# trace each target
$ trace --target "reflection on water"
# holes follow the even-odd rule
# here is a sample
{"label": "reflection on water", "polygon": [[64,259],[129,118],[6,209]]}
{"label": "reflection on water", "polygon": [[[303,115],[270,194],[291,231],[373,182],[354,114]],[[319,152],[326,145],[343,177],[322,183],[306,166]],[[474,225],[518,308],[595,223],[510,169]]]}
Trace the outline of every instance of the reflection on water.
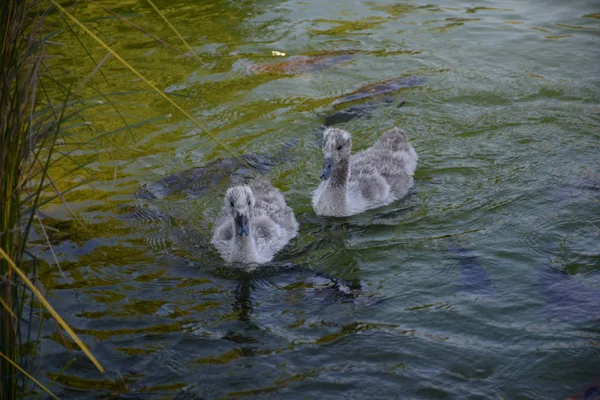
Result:
{"label": "reflection on water", "polygon": [[[598,13],[590,3],[508,2],[497,8],[457,1],[441,4],[386,1],[277,1],[207,2],[156,3],[192,46],[203,67],[90,8],[85,22],[108,38],[125,57],[239,153],[237,159],[195,129],[110,59],[105,67],[106,80],[93,81],[97,88],[110,93],[130,124],[156,117],[155,123],[104,137],[73,156],[82,164],[94,155],[92,187],[82,186],[69,194],[68,202],[87,227],[83,230],[60,205],[48,207],[44,220],[67,281],[52,268],[41,277],[53,303],[106,367],[107,376],[100,376],[49,323],[44,325],[40,350],[44,369],[40,379],[63,398],[216,398],[267,395],[279,398],[563,398],[584,395],[598,373],[600,323],[599,115]],[[317,218],[310,205],[311,191],[317,187],[321,157],[318,136],[324,123],[353,131],[356,148],[361,150],[394,124],[406,129],[420,158],[411,194],[400,202],[345,219]],[[253,270],[225,265],[209,241],[225,188],[259,175],[269,178],[284,193],[301,226],[299,235],[268,265]],[[180,41],[147,4],[109,1],[105,4],[175,46]],[[114,110],[98,105],[88,117],[99,134],[120,128],[121,121],[113,120]],[[73,40],[62,36],[61,60],[86,58]],[[78,61],[68,64],[84,77],[95,67]],[[48,260],[53,258],[40,236],[36,251]],[[59,166],[57,177],[75,166]],[[89,132],[72,130],[85,139]]]}

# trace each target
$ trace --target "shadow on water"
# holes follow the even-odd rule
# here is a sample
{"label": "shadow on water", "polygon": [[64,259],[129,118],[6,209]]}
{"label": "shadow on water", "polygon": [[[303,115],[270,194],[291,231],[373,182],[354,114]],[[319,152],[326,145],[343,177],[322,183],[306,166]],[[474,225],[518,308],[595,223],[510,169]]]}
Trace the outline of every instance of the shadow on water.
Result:
{"label": "shadow on water", "polygon": [[137,199],[160,199],[171,196],[188,196],[195,197],[212,188],[231,185],[244,184],[256,176],[268,173],[275,167],[291,160],[289,156],[290,152],[298,143],[301,139],[297,138],[283,145],[281,149],[272,155],[254,154],[245,154],[238,157],[226,158],[211,162],[201,167],[196,167],[167,176],[154,183],[142,187],[136,194]]}
{"label": "shadow on water", "polygon": [[[335,303],[351,303],[357,306],[369,307],[383,304],[385,299],[376,297],[369,289],[362,284],[358,278],[344,279],[330,274],[301,261],[305,254],[319,251],[313,247],[325,247],[324,243],[317,241],[299,249],[294,249],[289,245],[278,254],[275,261],[266,264],[254,266],[240,265],[225,265],[218,254],[210,245],[195,247],[203,248],[202,255],[204,262],[196,267],[211,275],[230,281],[236,282],[234,308],[240,315],[249,320],[252,312],[252,293],[256,292],[257,287],[266,288],[272,291],[279,291],[302,290],[311,301],[324,305]],[[313,229],[305,224],[304,228]],[[206,260],[211,260],[208,266]]]}
{"label": "shadow on water", "polygon": [[[557,266],[557,262],[555,253],[559,251],[560,243],[547,243],[543,253],[548,254],[548,259],[538,270],[539,276],[538,281],[539,289],[545,300],[544,310],[554,320],[567,320],[571,319],[600,320],[600,289],[589,286],[574,277],[567,271]],[[459,263],[461,272],[460,286],[457,292],[464,292],[475,295],[490,296],[494,294],[493,285],[489,274],[473,251],[460,246],[456,240],[452,240],[446,251]],[[557,203],[579,198],[590,199],[597,198],[600,193],[600,182],[593,179],[585,179],[574,184],[566,185],[560,189],[554,197]],[[589,278],[600,277],[600,272],[594,272]],[[600,259],[600,253],[591,256]]]}
{"label": "shadow on water", "polygon": [[[577,319],[600,320],[600,289],[591,287],[580,281],[565,271],[552,266],[552,261],[548,261],[540,268],[539,275],[539,281],[540,289],[546,300],[545,310],[551,319],[560,320]],[[594,275],[600,277],[600,272]]]}
{"label": "shadow on water", "polygon": [[[357,118],[370,118],[373,113],[377,110],[394,105],[397,101],[391,97],[386,97],[379,101],[368,102],[360,105],[352,106],[329,115],[325,117],[324,123],[327,127],[343,123],[345,123]],[[406,104],[405,100],[397,104],[395,108],[400,108]]]}
{"label": "shadow on water", "polygon": [[[600,276],[600,271],[596,271],[579,278],[573,275],[565,268],[571,253],[567,245],[559,241],[548,243],[543,252],[548,257],[539,270],[539,283],[540,289],[546,300],[546,310],[550,317],[557,320],[580,319],[600,320],[600,289],[597,282],[595,287],[588,286],[585,281],[592,281]],[[586,179],[579,179],[576,183],[567,185],[556,193],[554,197],[556,203],[563,203],[571,200],[600,201],[600,181],[596,179]],[[587,248],[585,258],[594,261],[600,260],[600,248],[595,254],[593,249]]]}
{"label": "shadow on water", "polygon": [[359,89],[352,93],[337,100],[333,104],[335,105],[354,101],[372,97],[377,95],[394,92],[404,88],[409,88],[422,85],[427,82],[427,78],[423,76],[407,76],[390,79],[383,82],[368,85]]}
{"label": "shadow on water", "polygon": [[587,383],[582,389],[568,397],[566,400],[600,400],[600,377],[599,377]]}
{"label": "shadow on water", "polygon": [[484,296],[488,297],[493,295],[493,289],[491,280],[489,274],[480,261],[474,252],[463,247],[459,247],[457,241],[452,241],[452,246],[446,251],[451,254],[451,257],[459,263],[461,272],[460,288],[456,291],[465,292],[474,295]]}
{"label": "shadow on water", "polygon": [[359,280],[344,280],[323,272],[316,271],[310,268],[300,266],[275,264],[268,266],[262,266],[252,271],[227,267],[227,272],[220,268],[218,272],[213,271],[213,275],[225,276],[235,282],[234,298],[232,304],[233,311],[237,314],[240,321],[251,322],[255,302],[260,301],[260,297],[255,297],[258,289],[277,291],[302,290],[311,302],[317,302],[323,305],[338,303],[349,303],[360,306],[367,307],[377,306],[383,303],[384,299],[378,299],[372,294],[364,290]]}

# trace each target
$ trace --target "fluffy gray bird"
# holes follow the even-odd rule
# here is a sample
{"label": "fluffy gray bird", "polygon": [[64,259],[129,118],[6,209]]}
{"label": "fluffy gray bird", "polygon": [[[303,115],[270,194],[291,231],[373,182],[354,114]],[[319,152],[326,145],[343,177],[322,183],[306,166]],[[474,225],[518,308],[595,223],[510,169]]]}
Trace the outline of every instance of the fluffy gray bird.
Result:
{"label": "fluffy gray bird", "polygon": [[232,187],[227,191],[222,211],[216,222],[211,243],[215,246],[225,260],[230,263],[259,264],[271,261],[276,253],[280,250],[297,234],[298,225],[292,209],[288,207],[281,192],[266,181],[259,180],[247,185]]}
{"label": "fluffy gray bird", "polygon": [[335,128],[327,128],[323,134],[324,143],[323,148],[325,159],[321,175],[322,182],[314,193],[312,201],[313,207],[318,215],[331,216],[346,216],[358,214],[366,210],[386,205],[405,196],[412,185],[418,157],[405,132],[396,127],[384,132],[378,142],[371,147],[351,156],[351,136],[349,132]]}

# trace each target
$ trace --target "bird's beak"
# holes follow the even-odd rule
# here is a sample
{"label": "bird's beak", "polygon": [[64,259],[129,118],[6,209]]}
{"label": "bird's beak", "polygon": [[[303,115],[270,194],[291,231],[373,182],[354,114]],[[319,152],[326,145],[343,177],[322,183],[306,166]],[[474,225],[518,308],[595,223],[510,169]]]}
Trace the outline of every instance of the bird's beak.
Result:
{"label": "bird's beak", "polygon": [[246,215],[242,214],[237,214],[235,218],[236,231],[239,237],[240,236],[248,236],[249,234],[249,227],[248,218]]}
{"label": "bird's beak", "polygon": [[331,157],[326,157],[324,161],[323,168],[320,175],[321,180],[326,180],[331,176],[333,167],[333,158]]}

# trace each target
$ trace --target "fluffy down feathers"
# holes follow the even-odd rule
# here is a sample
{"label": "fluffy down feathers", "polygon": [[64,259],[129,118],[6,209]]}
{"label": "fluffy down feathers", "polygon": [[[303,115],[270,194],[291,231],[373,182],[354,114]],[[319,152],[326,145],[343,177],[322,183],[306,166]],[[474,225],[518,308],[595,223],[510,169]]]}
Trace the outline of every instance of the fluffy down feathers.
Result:
{"label": "fluffy down feathers", "polygon": [[[225,260],[232,263],[259,264],[271,261],[275,254],[285,246],[297,233],[298,225],[292,209],[288,207],[281,192],[266,181],[260,180],[247,185],[230,188],[225,196],[223,209],[215,224],[213,236],[211,243],[215,246]],[[244,221],[247,225],[247,230],[244,229]]]}
{"label": "fluffy down feathers", "polygon": [[405,196],[413,183],[413,175],[416,168],[418,157],[408,139],[407,134],[398,128],[394,128],[383,133],[379,141],[369,148],[351,156],[351,137],[348,132],[335,128],[329,128],[324,133],[324,143],[323,150],[325,157],[324,172],[321,177],[327,177],[316,190],[313,197],[313,206],[317,214],[332,216],[347,216],[357,214],[369,209],[376,208],[390,203]]}

